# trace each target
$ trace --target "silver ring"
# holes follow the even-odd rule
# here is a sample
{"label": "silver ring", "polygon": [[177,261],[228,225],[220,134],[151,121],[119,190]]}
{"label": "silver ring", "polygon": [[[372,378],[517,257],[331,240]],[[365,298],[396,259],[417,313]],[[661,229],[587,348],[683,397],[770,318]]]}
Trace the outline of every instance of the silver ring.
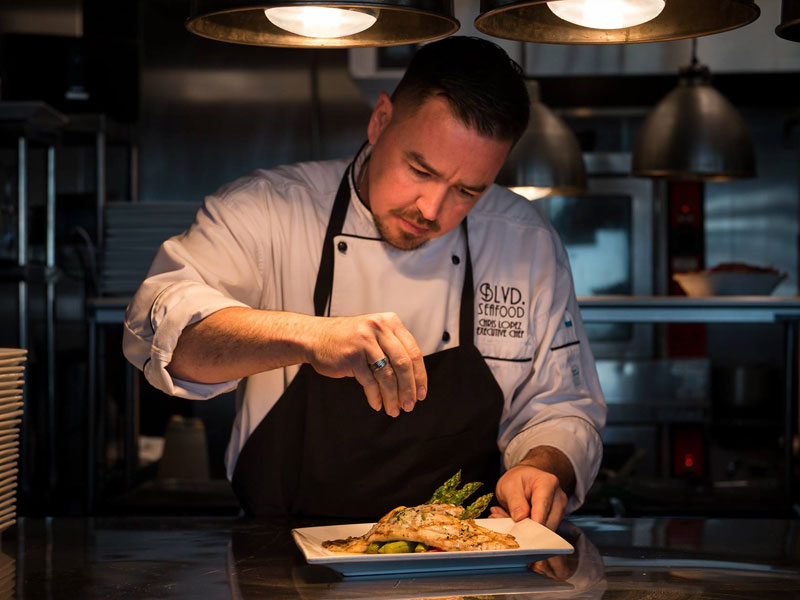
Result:
{"label": "silver ring", "polygon": [[378,371],[385,367],[388,363],[388,358],[385,356],[369,365],[370,369],[374,372]]}

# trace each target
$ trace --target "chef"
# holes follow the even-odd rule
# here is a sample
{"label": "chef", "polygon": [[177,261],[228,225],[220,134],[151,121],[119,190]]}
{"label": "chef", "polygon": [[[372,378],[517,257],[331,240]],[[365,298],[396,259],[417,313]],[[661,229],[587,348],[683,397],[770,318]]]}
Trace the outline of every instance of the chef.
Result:
{"label": "chef", "polygon": [[245,512],[256,515],[295,515],[374,519],[396,506],[425,502],[437,486],[461,468],[464,481],[482,481],[496,489],[492,516],[529,517],[552,528],[582,503],[599,468],[606,409],[575,297],[567,256],[553,228],[527,200],[492,183],[510,150],[528,123],[528,97],[519,67],[496,44],[475,38],[453,37],[421,47],[392,96],[381,94],[370,117],[365,145],[351,159],[299,164],[254,172],[208,196],[188,232],[165,241],[127,311],[123,344],[126,357],[161,391],[184,398],[205,399],[237,389],[237,412],[226,456],[228,476]]}

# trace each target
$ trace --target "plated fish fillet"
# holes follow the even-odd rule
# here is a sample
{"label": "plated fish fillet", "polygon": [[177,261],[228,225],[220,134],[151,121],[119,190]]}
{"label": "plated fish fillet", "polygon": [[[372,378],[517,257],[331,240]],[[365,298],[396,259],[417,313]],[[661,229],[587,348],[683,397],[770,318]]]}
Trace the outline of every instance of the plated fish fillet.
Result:
{"label": "plated fish fillet", "polygon": [[413,507],[400,507],[396,508],[380,519],[365,535],[341,540],[330,540],[323,543],[323,547],[334,552],[364,553],[370,543],[400,540],[423,543],[430,547],[448,551],[496,550],[519,548],[519,544],[512,535],[498,533],[477,525],[473,519],[460,519],[459,516],[464,512],[464,508],[450,504],[426,504]]}

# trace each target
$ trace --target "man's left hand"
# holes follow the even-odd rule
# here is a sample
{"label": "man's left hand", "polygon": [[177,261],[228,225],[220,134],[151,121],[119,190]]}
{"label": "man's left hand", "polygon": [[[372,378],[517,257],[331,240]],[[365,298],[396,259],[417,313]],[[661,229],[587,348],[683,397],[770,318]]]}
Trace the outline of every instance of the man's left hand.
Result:
{"label": "man's left hand", "polygon": [[496,506],[492,507],[490,517],[512,517],[516,522],[528,517],[554,531],[563,517],[567,505],[568,497],[561,489],[557,476],[534,467],[520,464],[507,471],[499,480],[496,489],[497,500],[506,508]]}
{"label": "man's left hand", "polygon": [[568,494],[563,487],[570,493],[574,490],[575,478],[571,464],[564,454],[555,448],[546,446],[541,446],[531,450],[523,461],[505,472],[499,480],[496,487],[496,497],[501,506],[492,507],[490,517],[510,517],[516,521],[529,518],[555,531],[563,517],[568,503]]}

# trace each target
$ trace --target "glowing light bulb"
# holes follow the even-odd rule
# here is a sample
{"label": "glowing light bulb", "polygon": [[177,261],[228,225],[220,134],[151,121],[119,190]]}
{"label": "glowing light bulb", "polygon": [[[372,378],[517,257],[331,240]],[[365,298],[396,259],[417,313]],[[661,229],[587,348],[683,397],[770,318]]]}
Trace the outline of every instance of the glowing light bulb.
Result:
{"label": "glowing light bulb", "polygon": [[526,198],[530,201],[533,201],[537,199],[543,198],[551,194],[552,188],[548,187],[520,186],[508,188],[512,191]]}
{"label": "glowing light bulb", "polygon": [[268,20],[278,27],[300,36],[319,38],[335,38],[347,36],[362,32],[372,26],[377,21],[377,16],[374,12],[363,9],[355,9],[314,6],[285,6],[265,9],[265,14]]}
{"label": "glowing light bulb", "polygon": [[547,3],[550,10],[558,17],[569,22],[585,27],[599,29],[617,29],[630,27],[642,24],[655,18],[662,12],[665,6],[665,0],[555,0]]}

